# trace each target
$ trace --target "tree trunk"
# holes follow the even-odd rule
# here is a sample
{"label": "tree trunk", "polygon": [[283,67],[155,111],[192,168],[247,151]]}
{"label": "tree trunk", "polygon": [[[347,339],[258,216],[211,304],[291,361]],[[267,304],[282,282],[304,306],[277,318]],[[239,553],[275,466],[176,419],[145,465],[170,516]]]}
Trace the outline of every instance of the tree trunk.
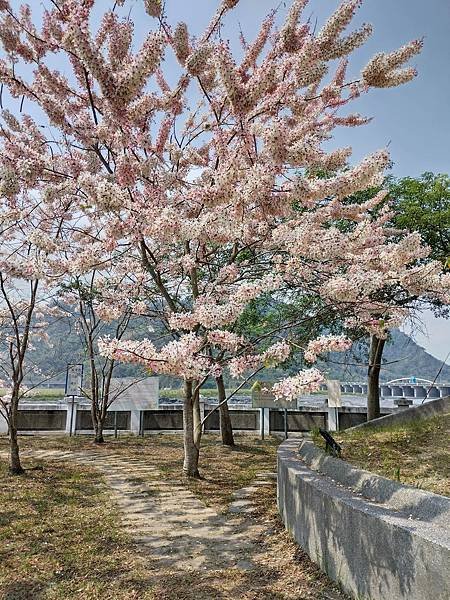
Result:
{"label": "tree trunk", "polygon": [[95,434],[94,443],[98,444],[102,444],[105,442],[103,434],[103,422],[97,422],[95,426]]}
{"label": "tree trunk", "polygon": [[381,366],[381,362],[385,341],[384,339],[380,339],[373,335],[372,334],[370,341],[368,377],[367,421],[380,417],[380,402],[379,383]]}
{"label": "tree trunk", "polygon": [[216,378],[216,382],[218,393],[220,424],[220,428],[223,445],[231,446],[235,446],[234,438],[228,404],[225,400],[226,398],[226,392],[222,374],[220,377]]}
{"label": "tree trunk", "polygon": [[91,418],[93,426],[94,432],[94,443],[99,444],[104,443],[103,431],[106,414],[101,414],[105,412],[100,410],[99,410],[96,404],[96,400],[92,399],[91,402]]}
{"label": "tree trunk", "polygon": [[[194,443],[197,448],[200,449],[201,440],[202,432],[202,420],[200,408],[200,392],[198,389],[194,395],[193,393],[193,421],[194,439]],[[193,387],[197,385],[197,381],[193,381]]]}
{"label": "tree trunk", "polygon": [[192,393],[192,381],[185,381],[185,388],[183,414],[184,442],[184,459],[183,470],[186,475],[190,477],[196,478],[200,477],[198,469],[199,453],[199,447],[195,445],[194,432],[194,414],[193,407],[194,401]]}
{"label": "tree trunk", "polygon": [[17,422],[18,400],[13,397],[11,403],[8,434],[10,443],[10,463],[9,470],[12,475],[20,475],[24,473],[24,470],[21,464],[18,441],[17,430]]}

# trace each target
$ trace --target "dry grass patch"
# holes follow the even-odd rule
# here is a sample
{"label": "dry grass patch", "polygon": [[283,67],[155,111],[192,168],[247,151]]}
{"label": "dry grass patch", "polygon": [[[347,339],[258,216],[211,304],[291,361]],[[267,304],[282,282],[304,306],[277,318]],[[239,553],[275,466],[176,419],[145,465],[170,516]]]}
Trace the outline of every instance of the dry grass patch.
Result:
{"label": "dry grass patch", "polygon": [[[449,447],[450,431],[450,413],[406,424],[376,429],[363,429],[336,434],[335,437],[342,446],[342,458],[347,461],[361,468],[406,484],[446,496],[450,496],[450,451]],[[323,446],[321,438],[317,441]]]}
{"label": "dry grass patch", "polygon": [[168,479],[185,485],[198,497],[204,502],[219,511],[225,511],[231,502],[233,492],[238,490],[250,484],[261,471],[276,471],[276,452],[279,442],[274,439],[262,441],[258,438],[246,436],[236,436],[237,445],[233,448],[225,447],[219,442],[218,437],[209,435],[204,437],[201,450],[200,463],[201,480],[195,480],[183,477],[180,469],[182,462],[182,449],[180,449],[180,440],[171,439],[167,436],[160,436],[159,443],[161,454],[158,460],[158,468],[166,474]]}
{"label": "dry grass patch", "polygon": [[[97,452],[114,453],[130,458],[140,458],[144,462],[155,466],[168,480],[185,485],[207,504],[220,511],[225,510],[231,501],[233,492],[251,483],[258,472],[276,470],[276,450],[279,442],[273,438],[263,441],[253,436],[235,435],[237,444],[234,448],[224,447],[217,435],[203,435],[200,459],[200,471],[203,478],[199,481],[184,477],[182,473],[183,455],[182,435],[168,435],[164,434],[147,436],[143,438],[132,436],[122,436],[117,439],[107,438],[107,444],[94,446],[90,436],[23,436],[20,440],[20,448],[25,449],[92,450],[94,447]],[[6,438],[0,438],[0,450],[6,450],[7,442]]]}
{"label": "dry grass patch", "polygon": [[[119,600],[150,599],[154,597],[150,591],[148,572],[130,540],[120,531],[118,514],[110,501],[108,491],[96,472],[89,468],[47,462],[41,470],[28,470],[24,476],[13,477],[8,474],[4,463],[0,463],[0,596],[4,600],[61,600],[65,599],[90,600],[113,598]],[[37,466],[27,461],[25,467]]]}

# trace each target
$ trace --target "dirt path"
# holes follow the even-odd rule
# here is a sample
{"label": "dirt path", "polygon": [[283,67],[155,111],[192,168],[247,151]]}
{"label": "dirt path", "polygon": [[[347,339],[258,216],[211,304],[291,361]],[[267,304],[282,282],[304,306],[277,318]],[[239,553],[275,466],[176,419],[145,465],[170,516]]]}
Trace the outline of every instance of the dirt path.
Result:
{"label": "dirt path", "polygon": [[143,552],[147,552],[160,563],[172,570],[197,571],[226,569],[233,566],[241,570],[250,570],[254,568],[253,558],[257,552],[256,540],[263,527],[250,519],[253,508],[251,498],[257,486],[274,484],[273,477],[262,473],[255,485],[236,492],[228,514],[219,514],[196,497],[192,492],[177,484],[165,481],[158,469],[139,460],[108,453],[92,451],[62,451],[54,450],[30,451],[24,450],[21,456],[37,459],[64,461],[90,464],[101,472],[112,491],[114,500],[122,512],[122,525],[127,533],[131,534]]}

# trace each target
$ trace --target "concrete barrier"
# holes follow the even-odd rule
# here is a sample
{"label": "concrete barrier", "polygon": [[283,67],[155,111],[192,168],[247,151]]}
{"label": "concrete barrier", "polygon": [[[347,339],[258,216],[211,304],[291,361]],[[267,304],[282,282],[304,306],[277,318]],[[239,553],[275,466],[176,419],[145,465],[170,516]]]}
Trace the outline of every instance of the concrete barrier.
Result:
{"label": "concrete barrier", "polygon": [[348,593],[359,600],[448,600],[450,596],[450,499],[403,485],[355,468],[343,461],[328,456],[309,441],[300,441],[292,439],[281,444],[278,451],[278,507],[285,526],[297,542],[322,569]]}
{"label": "concrete barrier", "polygon": [[362,423],[348,429],[348,431],[364,428],[380,428],[395,425],[402,425],[415,420],[428,418],[442,414],[450,413],[450,396],[438,399],[424,403],[424,404],[406,409]]}
{"label": "concrete barrier", "polygon": [[[78,398],[72,403],[70,399],[54,402],[22,401],[19,406],[19,433],[36,434],[40,435],[55,432],[70,432],[78,434],[91,434],[90,404],[86,399]],[[139,434],[143,428],[145,432],[174,432],[182,430],[182,406],[178,404],[165,404],[156,409],[127,409],[126,404],[119,405],[116,412],[114,403],[108,412],[105,433],[114,433],[115,415],[117,411],[117,431]],[[363,407],[344,406],[337,409],[324,405],[318,406],[303,406],[297,409],[288,409],[288,429],[290,433],[297,433],[320,427],[335,430],[332,425],[338,411],[340,429],[345,429],[366,421],[367,409]],[[236,432],[261,434],[261,424],[265,435],[284,433],[284,409],[267,409],[252,408],[244,404],[229,404],[232,425]],[[201,416],[212,415],[205,421],[205,431],[214,432],[219,430],[219,416],[216,405],[200,403]],[[8,430],[6,421],[0,413],[0,435]],[[383,407],[383,412],[391,413],[393,409]]]}

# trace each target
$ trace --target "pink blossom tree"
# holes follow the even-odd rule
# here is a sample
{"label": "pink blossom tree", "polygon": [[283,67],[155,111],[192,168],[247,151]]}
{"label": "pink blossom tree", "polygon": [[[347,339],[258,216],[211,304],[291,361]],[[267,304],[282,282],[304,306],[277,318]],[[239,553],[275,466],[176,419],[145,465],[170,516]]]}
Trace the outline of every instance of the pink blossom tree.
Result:
{"label": "pink blossom tree", "polygon": [[[150,303],[167,331],[167,340],[160,345],[147,340],[132,341],[104,340],[100,349],[110,358],[141,362],[156,372],[177,376],[184,380],[185,473],[197,477],[200,437],[197,407],[199,390],[206,377],[220,378],[225,367],[239,376],[285,360],[290,350],[286,341],[276,341],[268,347],[260,340],[240,339],[232,328],[249,303],[263,293],[283,293],[293,288],[320,295],[331,305],[344,307],[355,322],[373,329],[382,315],[393,320],[399,316],[369,294],[388,280],[407,284],[413,238],[397,251],[384,228],[386,219],[372,216],[382,194],[362,205],[346,204],[345,197],[380,183],[389,157],[384,149],[349,167],[350,147],[326,151],[324,145],[336,127],[364,125],[366,118],[344,111],[351,101],[375,87],[392,87],[412,80],[416,71],[404,64],[421,50],[421,41],[413,41],[394,52],[377,54],[355,79],[346,78],[348,58],[372,34],[369,24],[345,34],[360,0],[346,0],[317,32],[300,18],[308,0],[293,0],[285,16],[275,10],[262,24],[255,41],[242,40],[242,56],[237,63],[231,45],[222,39],[222,27],[239,0],[221,0],[205,32],[194,38],[186,24],[169,25],[160,0],[144,0],[148,33],[137,52],[133,47],[133,22],[126,14],[126,0],[111,2],[109,9],[95,0],[54,0],[47,3],[40,22],[25,5],[16,14],[7,0],[0,0],[1,21],[0,36],[6,56],[0,63],[0,80],[12,96],[37,107],[50,133],[44,143],[15,148],[19,178],[29,177],[42,194],[64,200],[80,217],[74,229],[80,249],[67,268],[80,274],[101,266],[105,251],[124,257],[146,276]],[[289,397],[319,384],[320,375],[314,368],[280,384],[276,393]],[[357,223],[347,234],[332,225],[338,218]],[[178,61],[177,73],[163,72],[163,57]],[[383,251],[399,260],[390,271],[380,261]],[[64,73],[54,69],[55,58],[64,64]],[[105,12],[95,26],[99,6]],[[317,344],[310,349],[310,357],[319,351]]]}
{"label": "pink blossom tree", "polygon": [[30,143],[44,142],[31,119],[25,118],[20,123],[7,113],[0,134],[3,144],[0,160],[0,187],[1,193],[0,220],[0,377],[3,386],[7,388],[6,394],[0,398],[0,411],[7,423],[10,446],[10,473],[17,475],[22,473],[17,434],[19,401],[26,394],[25,379],[38,373],[38,366],[30,357],[34,339],[46,340],[48,320],[58,312],[52,301],[55,283],[64,273],[62,256],[67,244],[65,222],[67,207],[54,198],[43,200],[36,195],[31,174],[29,179],[17,173],[16,164],[32,170],[32,159],[27,158],[26,149]]}

